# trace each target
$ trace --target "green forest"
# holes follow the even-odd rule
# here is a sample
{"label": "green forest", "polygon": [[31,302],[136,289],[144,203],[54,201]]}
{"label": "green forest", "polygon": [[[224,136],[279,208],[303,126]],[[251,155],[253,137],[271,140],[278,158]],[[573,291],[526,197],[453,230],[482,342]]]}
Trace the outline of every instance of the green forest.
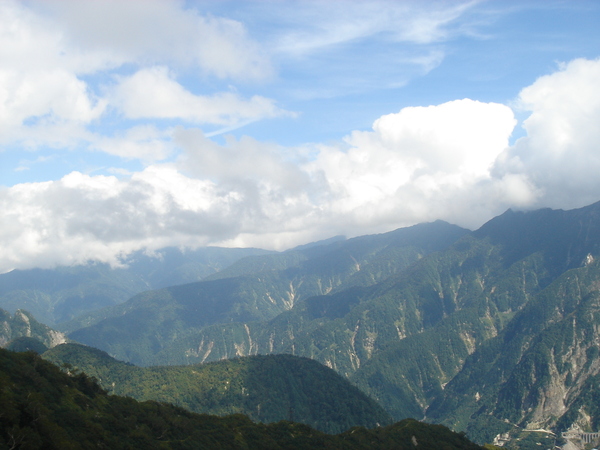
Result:
{"label": "green forest", "polygon": [[285,421],[268,424],[253,423],[247,416],[236,414],[223,417],[192,413],[182,408],[155,401],[138,402],[132,398],[110,395],[96,383],[94,379],[81,372],[69,375],[33,352],[11,352],[0,348],[0,449],[116,449],[144,448],[149,449],[321,449],[411,449],[417,448],[436,450],[476,450],[481,448],[466,439],[463,434],[457,434],[440,425],[428,425],[412,420],[406,420],[384,427],[373,428],[355,427],[336,435],[325,434],[306,425]]}
{"label": "green forest", "polygon": [[86,373],[96,379],[102,387],[110,393],[134,398],[138,400],[153,400],[175,404],[194,412],[219,415],[244,414],[254,421],[268,423],[284,420],[297,421],[328,433],[339,433],[355,426],[374,427],[392,423],[391,417],[374,401],[334,371],[313,360],[289,355],[254,356],[188,366],[138,367],[115,360],[102,351],[77,344],[62,344],[41,355],[70,373]]}

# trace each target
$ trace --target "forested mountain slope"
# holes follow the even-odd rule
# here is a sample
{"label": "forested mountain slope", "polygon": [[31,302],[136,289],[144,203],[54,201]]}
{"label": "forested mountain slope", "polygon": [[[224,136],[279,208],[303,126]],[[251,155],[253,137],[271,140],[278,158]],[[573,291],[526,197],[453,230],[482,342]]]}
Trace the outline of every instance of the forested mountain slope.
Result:
{"label": "forested mountain slope", "polygon": [[587,207],[569,211],[547,209],[528,212],[507,211],[471,233],[443,223],[426,224],[374,237],[367,237],[241,260],[207,281],[144,293],[92,319],[92,325],[77,330],[68,336],[105,350],[117,358],[143,364],[186,364],[249,355],[285,353],[312,358],[337,371],[381,403],[395,420],[417,416],[467,430],[482,443],[507,428],[506,422],[528,427],[553,426],[562,430],[575,420],[588,428],[599,425],[598,397],[598,326],[597,307],[600,249],[600,202]]}
{"label": "forested mountain slope", "polygon": [[[443,222],[436,222],[402,229],[380,235],[368,236],[271,255],[245,258],[224,271],[215,279],[143,293],[122,304],[80,319],[81,328],[68,334],[76,341],[105,350],[117,358],[141,365],[151,365],[155,354],[178,339],[196,333],[209,325],[254,322],[268,320],[290,309],[297,303],[314,295],[333,293],[352,286],[369,286],[400,272],[427,254],[446,247],[468,231]],[[244,354],[232,352],[219,358]],[[231,278],[221,278],[228,273]]]}
{"label": "forested mountain slope", "polygon": [[468,236],[446,251],[425,257],[406,270],[374,286],[363,288],[357,287],[330,295],[310,298],[266,323],[220,324],[205,328],[195,336],[180,338],[157,355],[156,362],[181,364],[185,362],[216,360],[237,355],[268,353],[290,353],[314,358],[352,379],[382,402],[395,417],[422,417],[426,405],[457,372],[466,358],[479,343],[495,335],[539,287],[537,276],[529,276],[538,268],[543,272],[543,264],[538,256],[505,268],[499,256],[500,248],[487,241]]}
{"label": "forested mountain slope", "polygon": [[0,403],[2,410],[0,417],[0,448],[18,448],[59,450],[100,448],[121,449],[197,449],[201,448],[228,449],[366,449],[413,449],[415,441],[421,449],[477,450],[482,448],[440,425],[429,425],[410,420],[371,430],[357,427],[335,436],[324,434],[305,425],[284,421],[266,425],[253,423],[246,416],[234,415],[223,418],[192,413],[180,408],[159,402],[139,402],[130,398],[109,395],[85,374],[68,375],[33,353],[15,353],[0,349]]}
{"label": "forested mountain slope", "polygon": [[564,430],[576,422],[582,430],[598,430],[600,423],[600,412],[598,408],[600,368],[599,348],[600,338],[600,263],[589,258],[587,266],[568,271],[532,299],[515,317],[498,336],[482,344],[476,352],[468,358],[460,373],[453,379],[426,412],[430,420],[442,422],[456,429],[465,429],[479,441],[490,440],[498,433],[519,430],[512,423],[521,428],[554,428]]}
{"label": "forested mountain slope", "polygon": [[286,355],[255,356],[191,366],[138,367],[115,360],[100,350],[75,344],[66,344],[55,347],[43,354],[43,358],[60,366],[67,365],[71,371],[81,371],[96,378],[102,387],[110,393],[134,398],[141,401],[150,400],[171,403],[194,412],[219,415],[244,414],[254,421],[266,423],[288,420],[299,422],[328,433],[339,433],[355,426],[371,428],[391,424],[391,418],[380,406],[335,372],[310,359]]}

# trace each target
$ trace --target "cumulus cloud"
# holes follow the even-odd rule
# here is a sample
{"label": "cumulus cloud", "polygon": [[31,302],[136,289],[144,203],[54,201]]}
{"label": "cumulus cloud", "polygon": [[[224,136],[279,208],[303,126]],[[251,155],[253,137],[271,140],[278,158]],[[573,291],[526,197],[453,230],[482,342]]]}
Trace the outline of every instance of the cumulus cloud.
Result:
{"label": "cumulus cloud", "polygon": [[47,71],[24,74],[10,69],[0,70],[0,125],[7,131],[12,127],[21,125],[27,119],[50,123],[72,122],[79,123],[86,123],[98,117],[102,113],[105,106],[105,102],[94,101],[88,93],[85,84],[73,75],[63,70]]}
{"label": "cumulus cloud", "polygon": [[170,245],[201,245],[212,239],[232,235],[238,225],[231,215],[237,208],[238,201],[233,193],[219,192],[209,181],[189,179],[169,168],[151,167],[125,180],[120,180],[115,177],[97,176],[93,177],[74,172],[57,181],[17,185],[0,191],[0,204],[5,213],[0,217],[0,239],[3,249],[1,271],[15,267],[51,267],[57,264],[80,264],[92,259],[115,264],[119,264],[119,257],[139,248],[155,249]]}
{"label": "cumulus cloud", "polygon": [[529,190],[524,189],[522,194],[529,198],[528,206],[547,206],[559,208],[570,208],[583,206],[599,200],[600,180],[597,175],[600,170],[600,78],[600,59],[590,60],[579,59],[561,65],[557,72],[540,78],[520,92],[515,106],[531,113],[522,125],[528,134],[504,152],[498,160],[492,172],[497,179],[508,176],[521,178],[530,186]]}
{"label": "cumulus cloud", "polygon": [[[72,1],[23,3],[9,0],[0,4],[0,61],[0,144],[5,146],[18,145],[35,149],[53,146],[105,149],[110,131],[97,132],[104,126],[110,130],[112,113],[116,110],[132,119],[178,119],[192,122],[231,126],[284,114],[271,100],[257,95],[247,100],[232,92],[214,93],[209,96],[193,95],[177,81],[174,71],[179,70],[198,79],[209,77],[250,80],[261,80],[272,75],[271,63],[258,46],[248,35],[243,25],[233,20],[203,15],[181,2],[150,0],[91,2]],[[123,73],[132,69],[136,72],[130,76]],[[170,72],[163,68],[170,64]],[[137,152],[127,151],[130,156]]]}
{"label": "cumulus cloud", "polygon": [[0,59],[3,63],[0,72],[0,143],[9,143],[22,140],[35,125],[47,131],[53,127],[60,127],[67,123],[77,126],[95,119],[103,112],[105,104],[89,92],[85,83],[78,78],[68,67],[67,58],[63,54],[65,49],[59,32],[50,21],[39,16],[16,2],[8,2],[0,4],[0,21],[3,25],[0,29]]}
{"label": "cumulus cloud", "polygon": [[[286,148],[248,138],[229,139],[222,146],[207,138],[199,129],[178,127],[171,131],[174,145],[183,150],[180,158],[172,165],[155,165],[125,178],[86,176],[76,172],[54,182],[17,185],[0,191],[2,268],[61,263],[79,263],[93,258],[118,264],[119,257],[139,248],[156,249],[166,245],[253,245],[277,249],[336,234],[358,235],[440,218],[471,228],[512,206],[527,208],[543,205],[574,207],[597,200],[600,134],[596,125],[600,117],[600,60],[575,60],[521,91],[517,104],[531,112],[523,125],[528,135],[509,147],[509,139],[517,121],[508,106],[465,99],[427,107],[409,107],[377,119],[370,131],[355,131],[336,145],[316,145],[305,148]],[[139,138],[161,138],[150,129],[139,129]]]}
{"label": "cumulus cloud", "polygon": [[[373,131],[352,133],[346,140],[348,148],[323,148],[319,158],[312,164],[326,175],[330,186],[335,195],[335,202],[331,207],[348,222],[375,227],[377,223],[386,228],[399,223],[407,224],[442,217],[464,225],[473,225],[474,212],[466,208],[458,208],[453,200],[456,196],[474,189],[488,177],[488,170],[496,158],[508,145],[508,140],[516,123],[511,109],[503,105],[465,99],[429,107],[405,108],[398,113],[383,116],[374,123]],[[482,210],[476,214],[481,217]]]}

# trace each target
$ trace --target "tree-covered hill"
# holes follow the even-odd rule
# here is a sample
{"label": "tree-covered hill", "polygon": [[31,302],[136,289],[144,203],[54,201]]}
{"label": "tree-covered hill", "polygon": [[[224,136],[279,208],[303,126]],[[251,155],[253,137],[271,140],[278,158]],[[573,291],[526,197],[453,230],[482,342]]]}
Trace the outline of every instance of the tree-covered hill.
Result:
{"label": "tree-covered hill", "polygon": [[51,450],[106,448],[115,449],[274,449],[396,449],[401,450],[419,448],[430,450],[476,450],[482,448],[470,442],[462,435],[454,433],[442,426],[425,424],[412,420],[406,420],[389,426],[372,429],[356,427],[337,435],[329,435],[315,430],[305,425],[286,421],[270,424],[255,424],[242,414],[220,417],[196,414],[171,405],[151,401],[139,402],[130,398],[109,395],[89,377],[82,373],[70,376],[32,352],[16,353],[0,349],[0,448],[46,449]]}
{"label": "tree-covered hill", "polygon": [[[80,328],[68,334],[71,338],[84,344],[103,349],[119,359],[130,361],[139,365],[151,365],[154,355],[177,339],[196,333],[203,328],[214,324],[255,322],[269,320],[311,296],[335,293],[354,286],[369,286],[400,272],[427,254],[445,248],[466,233],[464,229],[440,221],[411,227],[379,235],[367,236],[270,255],[244,258],[210,280],[143,293],[122,304],[79,319]],[[216,359],[244,355],[233,352]]]}
{"label": "tree-covered hill", "polygon": [[254,421],[269,423],[284,420],[294,420],[329,433],[338,433],[355,426],[364,426],[370,428],[391,423],[391,417],[376,403],[338,374],[313,360],[286,355],[255,356],[190,366],[138,367],[115,360],[104,352],[77,344],[66,344],[55,347],[43,354],[43,358],[72,371],[80,371],[96,378],[102,387],[110,393],[131,397],[140,400],[152,400],[174,404],[195,412],[220,415],[239,413],[247,415]]}

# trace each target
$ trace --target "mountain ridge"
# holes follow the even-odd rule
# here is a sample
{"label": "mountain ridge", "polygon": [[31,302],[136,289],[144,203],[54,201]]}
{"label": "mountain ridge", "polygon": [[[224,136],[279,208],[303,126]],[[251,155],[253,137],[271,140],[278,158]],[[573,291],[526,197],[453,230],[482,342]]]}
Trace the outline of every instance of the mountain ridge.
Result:
{"label": "mountain ridge", "polygon": [[[69,336],[76,341],[103,349],[120,359],[129,360],[139,365],[154,364],[151,356],[171,342],[196,332],[199,328],[224,323],[247,323],[270,319],[292,308],[297,303],[316,294],[332,293],[347,287],[372,285],[394,273],[401,271],[426,253],[442,248],[466,233],[464,229],[442,222],[436,222],[407,228],[384,234],[362,237],[318,247],[311,247],[302,252],[286,252],[270,256],[260,256],[245,258],[219,274],[216,278],[197,283],[141,294],[120,305],[88,326],[71,332]],[[207,303],[217,299],[220,306],[229,305],[223,315],[216,318]],[[116,340],[116,332],[126,333],[130,351],[126,351]],[[199,314],[213,317],[195,325],[189,320]],[[206,295],[211,288],[219,285],[227,288],[228,292],[216,290],[210,299]],[[152,303],[162,305],[157,308],[146,308]],[[371,268],[365,275],[364,266]],[[265,261],[266,267],[257,261]],[[135,312],[138,304],[140,313]]]}
{"label": "mountain ridge", "polygon": [[41,269],[15,270],[0,275],[0,308],[13,312],[19,309],[25,309],[31,313],[40,321],[50,326],[55,326],[87,312],[118,304],[143,291],[199,280],[229,265],[238,259],[253,254],[267,254],[272,252],[259,249],[236,249],[209,247],[185,251],[175,248],[168,247],[147,255],[143,252],[136,252],[128,256],[121,267],[112,267],[107,264],[90,262],[89,264],[73,266],[60,266],[54,269]]}

